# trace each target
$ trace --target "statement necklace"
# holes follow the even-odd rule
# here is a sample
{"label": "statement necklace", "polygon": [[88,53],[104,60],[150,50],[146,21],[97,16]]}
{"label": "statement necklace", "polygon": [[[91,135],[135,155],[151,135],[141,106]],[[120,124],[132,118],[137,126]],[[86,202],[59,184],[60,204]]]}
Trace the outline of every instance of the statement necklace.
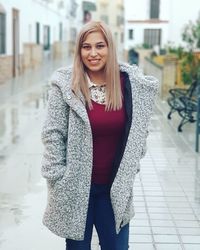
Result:
{"label": "statement necklace", "polygon": [[89,88],[90,89],[90,93],[91,99],[95,102],[99,104],[101,104],[105,105],[106,101],[106,83],[103,83],[100,85],[101,84],[97,84],[91,81],[88,76],[87,76]]}

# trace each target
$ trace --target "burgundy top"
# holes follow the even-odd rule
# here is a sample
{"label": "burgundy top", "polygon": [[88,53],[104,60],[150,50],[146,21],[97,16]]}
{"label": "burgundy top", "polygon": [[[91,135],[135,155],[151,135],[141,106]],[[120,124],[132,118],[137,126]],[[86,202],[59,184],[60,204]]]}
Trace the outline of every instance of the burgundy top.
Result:
{"label": "burgundy top", "polygon": [[124,103],[122,109],[115,111],[105,111],[105,105],[99,104],[93,101],[92,100],[93,110],[87,110],[92,130],[93,138],[93,166],[92,179],[92,183],[99,184],[109,184],[112,171],[113,162],[116,152],[118,146],[122,138],[125,126],[125,121],[126,117]]}

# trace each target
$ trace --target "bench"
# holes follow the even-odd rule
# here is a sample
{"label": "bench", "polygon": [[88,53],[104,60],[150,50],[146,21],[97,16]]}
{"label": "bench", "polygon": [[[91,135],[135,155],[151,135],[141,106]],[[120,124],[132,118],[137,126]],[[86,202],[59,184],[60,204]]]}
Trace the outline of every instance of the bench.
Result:
{"label": "bench", "polygon": [[183,89],[179,88],[171,89],[169,91],[170,96],[167,100],[169,107],[170,105],[170,110],[167,116],[168,120],[169,119],[173,118],[170,116],[175,112],[177,112],[181,118],[181,120],[178,126],[178,132],[182,132],[182,126],[187,123],[190,122],[192,123],[196,121],[197,103],[197,81],[193,81],[189,88],[187,89]]}

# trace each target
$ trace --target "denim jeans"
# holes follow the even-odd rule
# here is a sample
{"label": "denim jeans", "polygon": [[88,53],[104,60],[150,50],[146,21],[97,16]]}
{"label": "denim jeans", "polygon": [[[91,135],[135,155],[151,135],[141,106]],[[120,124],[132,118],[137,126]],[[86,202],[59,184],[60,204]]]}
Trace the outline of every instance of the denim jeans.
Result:
{"label": "denim jeans", "polygon": [[128,250],[129,230],[129,224],[125,225],[120,231],[119,234],[116,234],[114,216],[110,198],[110,189],[108,185],[92,184],[91,188],[86,226],[85,235],[83,241],[77,241],[69,239],[66,239],[66,250],[91,250],[91,241],[92,237],[93,225],[95,226],[98,236],[99,240],[100,247],[101,245],[101,250]]}

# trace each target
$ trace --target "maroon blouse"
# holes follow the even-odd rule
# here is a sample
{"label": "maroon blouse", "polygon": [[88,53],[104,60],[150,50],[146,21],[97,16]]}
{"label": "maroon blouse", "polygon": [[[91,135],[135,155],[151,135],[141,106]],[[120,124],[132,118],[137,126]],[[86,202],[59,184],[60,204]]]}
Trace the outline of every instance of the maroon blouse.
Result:
{"label": "maroon blouse", "polygon": [[[93,101],[92,100],[93,110],[87,110],[91,126],[93,138],[93,164],[92,179],[92,183],[99,184],[107,184],[109,183],[112,171],[113,162],[116,152],[118,146],[122,138],[125,126],[125,121],[126,119],[124,103],[122,109],[115,111],[105,111],[105,105],[99,104]],[[123,80],[121,80],[122,84],[123,86]],[[123,93],[123,87],[122,90]]]}

